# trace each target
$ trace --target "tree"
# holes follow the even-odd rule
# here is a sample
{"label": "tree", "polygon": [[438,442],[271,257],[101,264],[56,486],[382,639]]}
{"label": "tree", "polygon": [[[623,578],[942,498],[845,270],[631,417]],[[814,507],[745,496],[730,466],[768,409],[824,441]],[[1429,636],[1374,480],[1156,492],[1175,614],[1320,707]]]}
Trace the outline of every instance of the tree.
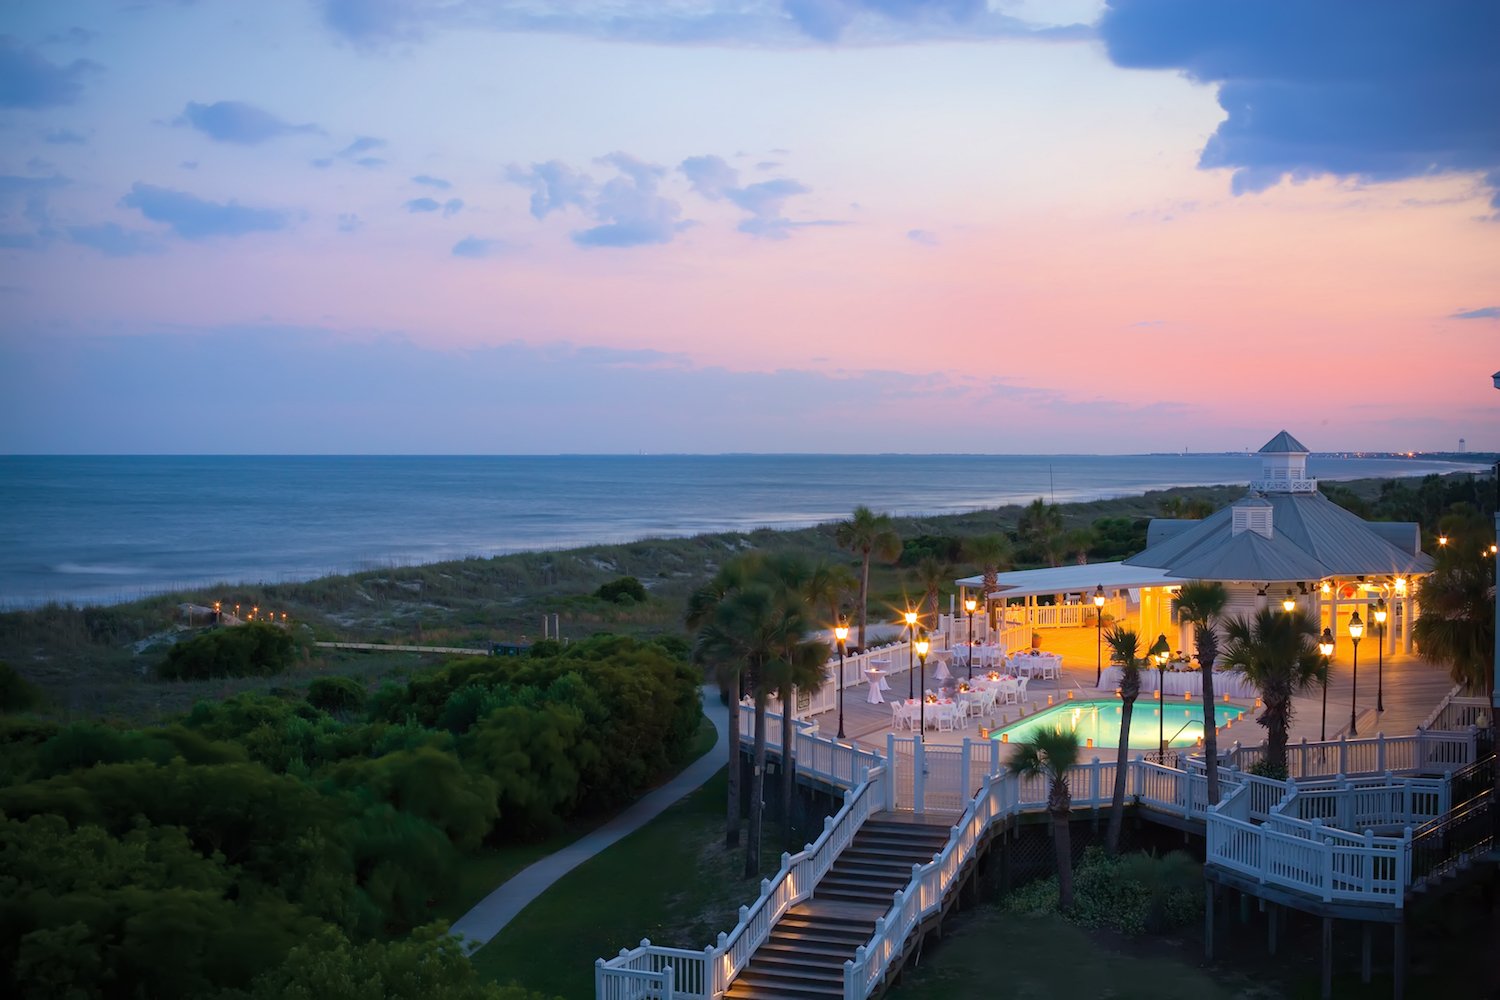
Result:
{"label": "tree", "polygon": [[1184,621],[1193,626],[1195,649],[1202,677],[1202,696],[1204,716],[1204,743],[1207,801],[1217,805],[1220,796],[1218,771],[1214,681],[1214,663],[1218,655],[1218,636],[1214,627],[1216,619],[1222,614],[1228,595],[1222,583],[1211,581],[1191,581],[1181,587],[1172,602],[1173,611]]}
{"label": "tree", "polygon": [[1267,729],[1266,772],[1284,778],[1287,766],[1287,735],[1293,715],[1292,697],[1316,686],[1323,677],[1324,665],[1315,645],[1318,632],[1316,623],[1304,610],[1289,612],[1265,607],[1249,618],[1235,617],[1224,622],[1227,639],[1223,659],[1228,666],[1242,673],[1260,692],[1265,708],[1257,722]]}
{"label": "tree", "polygon": [[685,619],[687,627],[696,633],[691,655],[695,662],[713,666],[722,693],[728,705],[728,785],[725,846],[730,849],[738,846],[742,819],[740,781],[740,704],[746,692],[744,663],[733,643],[718,628],[715,621],[719,607],[726,597],[744,581],[746,565],[740,560],[732,560],[720,569],[713,579],[690,595]]}
{"label": "tree", "polygon": [[[810,624],[800,587],[806,577],[794,561],[769,560],[757,553],[749,553],[725,565],[712,587],[722,595],[709,613],[704,603],[695,601],[693,615],[701,621],[694,649],[707,663],[742,665],[744,684],[754,698],[755,710],[749,820],[745,873],[748,878],[759,872],[766,751],[767,698],[773,686],[782,679],[773,665],[779,663],[800,664],[804,655],[811,657],[799,643],[821,648],[826,662],[826,647],[805,640]],[[738,768],[738,730],[732,723],[732,771]],[[731,718],[738,714],[737,704],[731,708]]]}
{"label": "tree", "polygon": [[1106,852],[1112,856],[1117,855],[1122,822],[1128,763],[1130,729],[1134,703],[1140,692],[1140,671],[1139,638],[1135,631],[1119,626],[1113,626],[1103,636],[1111,651],[1110,660],[1121,667],[1122,673],[1120,688],[1122,704],[1114,787],[1106,841]]}
{"label": "tree", "polygon": [[838,523],[835,533],[836,542],[841,548],[859,555],[861,559],[861,571],[858,596],[858,648],[866,648],[866,634],[870,563],[873,557],[889,560],[899,557],[901,543],[890,515],[875,514],[867,506],[856,506],[849,519]]}
{"label": "tree", "polygon": [[1088,561],[1088,554],[1095,541],[1095,536],[1089,528],[1076,528],[1066,532],[1062,539],[1061,544],[1064,553],[1073,555],[1079,565],[1086,565]]}
{"label": "tree", "polygon": [[1021,776],[1041,775],[1049,782],[1048,811],[1052,819],[1053,837],[1059,881],[1059,907],[1066,911],[1073,906],[1071,843],[1070,837],[1071,799],[1068,783],[1068,772],[1078,762],[1079,748],[1077,733],[1072,730],[1056,729],[1039,731],[1032,740],[1019,745],[1011,763],[1012,769]]}
{"label": "tree", "polygon": [[996,533],[971,537],[964,543],[964,554],[967,559],[979,565],[983,576],[981,600],[985,603],[998,588],[998,575],[1001,570],[1010,568],[1013,558],[1013,548],[1008,536]]}
{"label": "tree", "polygon": [[935,557],[924,557],[918,564],[914,573],[916,583],[922,590],[921,616],[925,621],[925,628],[929,631],[936,631],[939,613],[939,600],[942,586],[951,578],[950,566]]}
{"label": "tree", "polygon": [[1157,504],[1162,517],[1177,519],[1202,520],[1214,512],[1215,508],[1212,502],[1206,499],[1174,496],[1162,498]]}
{"label": "tree", "polygon": [[826,614],[828,627],[834,627],[843,615],[848,599],[857,591],[858,581],[851,569],[843,564],[820,562],[812,566],[803,588],[803,592],[810,606]]}
{"label": "tree", "polygon": [[1414,637],[1423,657],[1448,669],[1451,679],[1472,692],[1493,695],[1493,663],[1496,622],[1493,563],[1479,553],[1494,537],[1474,530],[1470,518],[1445,517],[1441,523],[1451,542],[1439,550],[1437,569],[1420,583],[1418,594],[1420,613],[1414,625]]}
{"label": "tree", "polygon": [[1054,567],[1058,565],[1063,551],[1064,528],[1061,510],[1055,504],[1049,505],[1042,498],[1038,498],[1022,511],[1018,527],[1018,532],[1022,540]]}

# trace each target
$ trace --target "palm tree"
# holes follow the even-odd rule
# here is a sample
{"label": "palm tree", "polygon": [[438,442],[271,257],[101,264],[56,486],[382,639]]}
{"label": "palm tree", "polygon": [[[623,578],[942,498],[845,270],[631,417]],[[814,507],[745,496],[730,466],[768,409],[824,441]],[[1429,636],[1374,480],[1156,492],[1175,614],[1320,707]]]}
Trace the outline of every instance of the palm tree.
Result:
{"label": "palm tree", "polygon": [[837,524],[835,534],[836,541],[840,548],[851,551],[861,557],[862,563],[858,599],[858,646],[865,649],[870,562],[873,556],[888,560],[896,558],[901,550],[901,542],[889,515],[873,513],[868,507],[861,505],[855,508],[850,518]]}
{"label": "palm tree", "polygon": [[1181,587],[1172,602],[1172,608],[1181,620],[1193,625],[1195,650],[1200,666],[1204,720],[1204,744],[1207,800],[1209,804],[1217,804],[1220,796],[1217,753],[1217,740],[1213,665],[1218,655],[1218,636],[1213,625],[1223,611],[1229,595],[1222,583],[1209,581],[1190,581]]}
{"label": "palm tree", "polygon": [[1228,619],[1223,623],[1228,640],[1223,655],[1224,662],[1231,668],[1239,671],[1259,690],[1265,707],[1257,722],[1268,730],[1265,769],[1269,776],[1283,777],[1287,774],[1287,735],[1293,714],[1292,697],[1314,687],[1323,677],[1321,658],[1316,649],[1317,624],[1304,610],[1289,612],[1265,607],[1250,618],[1239,617]]}
{"label": "palm tree", "polygon": [[793,607],[790,600],[786,609],[788,619],[781,640],[777,658],[768,664],[768,682],[775,685],[782,707],[781,737],[783,830],[785,850],[793,851],[796,847],[793,837],[793,803],[795,784],[795,763],[793,755],[794,711],[797,688],[817,687],[823,682],[830,649],[826,643],[805,639],[807,620],[802,609]]}
{"label": "palm tree", "polygon": [[1106,840],[1106,852],[1112,856],[1117,854],[1122,822],[1128,763],[1130,729],[1134,703],[1140,692],[1140,670],[1139,637],[1135,631],[1118,625],[1111,627],[1103,636],[1111,651],[1110,661],[1119,665],[1122,671],[1120,688],[1122,704],[1114,788]]}
{"label": "palm tree", "polygon": [[1054,845],[1059,881],[1059,906],[1064,912],[1073,906],[1072,866],[1070,832],[1071,798],[1067,779],[1068,771],[1079,762],[1079,746],[1076,732],[1070,729],[1040,730],[1031,741],[1019,744],[1011,762],[1011,768],[1020,776],[1042,775],[1049,781],[1048,810],[1052,820]]}
{"label": "palm tree", "polygon": [[692,654],[693,661],[713,667],[724,700],[728,706],[728,787],[725,844],[727,848],[738,847],[742,820],[740,784],[740,702],[746,692],[745,662],[731,636],[725,633],[716,621],[720,606],[727,597],[745,582],[748,575],[748,560],[731,560],[709,581],[690,595],[685,618],[686,627],[695,632]]}
{"label": "palm tree", "polygon": [[1088,561],[1088,551],[1095,543],[1095,534],[1090,528],[1077,528],[1066,532],[1060,543],[1064,553],[1074,555],[1078,565],[1086,565]]}
{"label": "palm tree", "polygon": [[1011,567],[1014,551],[1009,538],[1005,535],[994,533],[968,538],[963,544],[964,557],[980,566],[983,576],[981,599],[986,602],[998,588],[998,573]]}
{"label": "palm tree", "polygon": [[843,614],[849,599],[857,592],[858,579],[849,567],[841,563],[820,562],[812,566],[808,573],[803,592],[810,605],[821,612],[826,612],[829,623],[835,623]]}
{"label": "palm tree", "polygon": [[1055,504],[1049,506],[1040,496],[1022,512],[1018,527],[1019,534],[1035,551],[1043,556],[1052,567],[1058,566],[1063,549],[1064,532],[1061,511]]}
{"label": "palm tree", "polygon": [[1491,566],[1482,558],[1467,554],[1479,548],[1465,541],[1448,547],[1459,551],[1441,555],[1439,567],[1421,582],[1418,593],[1420,613],[1415,622],[1413,635],[1423,657],[1448,669],[1451,679],[1472,692],[1493,696],[1493,661],[1495,645],[1495,584]]}
{"label": "palm tree", "polygon": [[950,566],[933,556],[926,556],[921,559],[915,568],[914,575],[917,585],[923,589],[923,597],[920,607],[926,630],[930,632],[936,631],[939,613],[939,600],[942,586],[951,578]]}

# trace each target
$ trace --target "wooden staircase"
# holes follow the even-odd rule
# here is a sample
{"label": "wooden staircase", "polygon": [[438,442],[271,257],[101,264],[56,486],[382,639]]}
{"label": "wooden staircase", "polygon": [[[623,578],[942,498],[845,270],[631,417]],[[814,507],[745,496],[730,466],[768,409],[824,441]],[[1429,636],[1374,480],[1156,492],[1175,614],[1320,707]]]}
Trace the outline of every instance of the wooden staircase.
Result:
{"label": "wooden staircase", "polygon": [[822,1000],[843,997],[844,962],[854,957],[856,949],[870,941],[877,920],[890,908],[893,895],[910,882],[913,864],[927,864],[950,839],[952,819],[880,813],[870,817],[815,888],[813,898],[788,910],[725,994],[726,1000]]}

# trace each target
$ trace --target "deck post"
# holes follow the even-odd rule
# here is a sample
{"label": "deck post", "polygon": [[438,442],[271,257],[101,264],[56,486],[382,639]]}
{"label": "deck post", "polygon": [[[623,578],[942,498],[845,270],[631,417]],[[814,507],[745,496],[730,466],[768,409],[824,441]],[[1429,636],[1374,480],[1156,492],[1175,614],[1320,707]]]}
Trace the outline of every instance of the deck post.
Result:
{"label": "deck post", "polygon": [[1361,983],[1369,984],[1372,977],[1372,929],[1369,921],[1362,921],[1361,961]]}
{"label": "deck post", "polygon": [[1325,1000],[1331,1000],[1332,994],[1333,936],[1333,917],[1325,916],[1322,920],[1322,958],[1321,981],[1321,997]]}
{"label": "deck post", "polygon": [[1393,1000],[1404,1000],[1404,994],[1407,969],[1406,938],[1405,918],[1403,913],[1402,918],[1394,924],[1393,973]]}
{"label": "deck post", "polygon": [[1267,917],[1267,944],[1268,954],[1273,957],[1276,955],[1278,939],[1278,920],[1280,911],[1278,905],[1268,901],[1266,905]]}
{"label": "deck post", "polygon": [[1239,893],[1239,918],[1242,925],[1250,923],[1250,895],[1242,890]]}
{"label": "deck post", "polygon": [[1205,879],[1205,908],[1204,939],[1205,961],[1213,961],[1214,955],[1215,917],[1216,883],[1209,879]]}

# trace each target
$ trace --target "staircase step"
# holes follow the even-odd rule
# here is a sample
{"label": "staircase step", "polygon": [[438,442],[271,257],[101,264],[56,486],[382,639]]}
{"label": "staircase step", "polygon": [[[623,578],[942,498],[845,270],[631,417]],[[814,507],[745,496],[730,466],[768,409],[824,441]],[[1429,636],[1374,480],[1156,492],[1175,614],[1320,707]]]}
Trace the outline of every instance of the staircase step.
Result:
{"label": "staircase step", "polygon": [[784,921],[779,923],[768,940],[784,943],[802,942],[843,944],[849,942],[864,943],[873,931],[873,925],[868,928],[837,928],[822,926],[783,926]]}
{"label": "staircase step", "polygon": [[775,957],[793,960],[801,959],[811,963],[829,963],[841,968],[844,961],[852,958],[858,946],[865,943],[842,942],[838,944],[785,943],[769,941],[760,946],[756,951],[751,964],[758,962],[764,957]]}
{"label": "staircase step", "polygon": [[825,987],[821,983],[808,986],[790,984],[781,982],[770,983],[743,981],[743,976],[736,979],[729,990],[724,994],[725,1000],[824,1000],[829,997],[838,998],[843,997],[843,987],[841,982],[837,987]]}
{"label": "staircase step", "polygon": [[842,962],[811,963],[799,962],[780,957],[774,957],[767,961],[753,961],[741,975],[751,974],[757,977],[797,980],[809,982],[843,982]]}

